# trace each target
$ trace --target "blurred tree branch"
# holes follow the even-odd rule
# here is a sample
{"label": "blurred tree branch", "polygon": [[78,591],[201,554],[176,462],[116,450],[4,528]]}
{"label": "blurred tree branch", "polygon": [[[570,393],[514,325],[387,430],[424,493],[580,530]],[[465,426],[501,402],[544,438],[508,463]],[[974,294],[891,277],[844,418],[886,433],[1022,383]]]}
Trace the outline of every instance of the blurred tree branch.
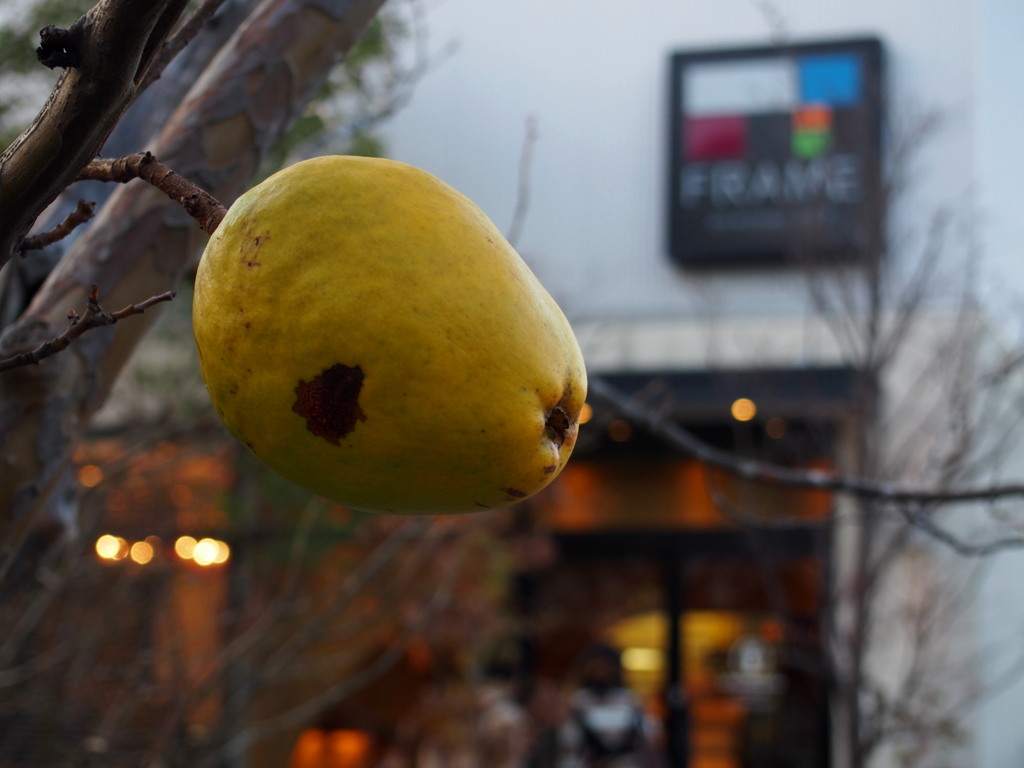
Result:
{"label": "blurred tree branch", "polygon": [[866,499],[912,505],[966,502],[990,502],[998,499],[1024,496],[1024,484],[995,484],[972,487],[929,488],[909,486],[836,472],[810,469],[794,469],[759,460],[746,458],[729,451],[712,446],[666,417],[663,413],[628,397],[604,379],[595,377],[590,380],[590,393],[610,404],[625,417],[706,465],[722,469],[746,480],[810,490],[832,491]]}

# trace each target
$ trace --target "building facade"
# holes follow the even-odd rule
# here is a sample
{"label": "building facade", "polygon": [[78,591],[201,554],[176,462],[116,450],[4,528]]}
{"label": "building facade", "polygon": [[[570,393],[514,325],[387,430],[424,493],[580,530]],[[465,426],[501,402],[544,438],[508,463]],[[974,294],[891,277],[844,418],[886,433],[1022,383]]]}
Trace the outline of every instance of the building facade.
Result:
{"label": "building facade", "polygon": [[[1015,502],[950,505],[892,496],[890,488],[980,485],[1023,477],[1013,314],[1020,220],[1014,209],[1023,115],[1010,104],[1024,66],[1014,48],[1022,17],[1009,0],[837,2],[725,0],[712,6],[652,0],[638,9],[609,3],[450,0],[411,8],[426,54],[411,101],[386,127],[388,154],[431,171],[475,200],[504,230],[564,309],[582,345],[592,386],[573,460],[546,491],[506,511],[426,520],[362,516],[315,499],[259,468],[217,427],[196,371],[188,332],[147,346],[122,385],[152,421],[107,411],[75,459],[93,549],[53,605],[24,647],[45,641],[79,673],[67,680],[59,663],[13,680],[0,747],[11,764],[63,764],[65,753],[178,762],[300,768],[559,768],[577,763],[559,749],[590,649],[613,646],[627,687],[643,707],[642,731],[665,768],[1004,766],[1019,763],[1024,562],[1013,550]],[[162,418],[169,388],[187,424],[135,455],[125,447],[154,441],[145,425]],[[809,481],[837,476],[859,480],[862,493],[834,492]]]}
{"label": "building facade", "polygon": [[[745,457],[801,469],[831,469],[891,482],[940,485],[951,456],[965,459],[952,425],[953,403],[973,391],[955,371],[977,365],[979,348],[1000,347],[1020,272],[1014,261],[1020,226],[1008,182],[1024,165],[1012,138],[1022,112],[1004,104],[1024,70],[1004,38],[1024,21],[1009,1],[806,2],[644,3],[642,8],[607,2],[449,2],[428,6],[422,18],[433,50],[450,50],[429,68],[410,103],[386,129],[390,155],[433,172],[472,198],[503,228],[516,232],[516,246],[565,310],[581,342],[590,373],[715,446]],[[663,722],[671,765],[863,765],[897,765],[908,756],[980,766],[1009,765],[1024,747],[1011,724],[1024,690],[1011,682],[997,695],[984,693],[1018,653],[1007,627],[1020,616],[999,585],[1021,567],[1011,554],[992,561],[1000,580],[985,582],[926,654],[911,621],[916,597],[938,616],[937,574],[968,567],[925,536],[892,529],[900,510],[713,475],[611,404],[595,397],[576,460],[532,509],[538,524],[555,533],[569,571],[535,577],[536,611],[566,609],[544,604],[582,572],[597,592],[609,573],[632,573],[617,610],[596,600],[584,614],[601,617],[603,636],[624,648],[627,671]],[[912,675],[927,656],[947,689],[941,705],[895,713],[888,702],[900,701]],[[990,479],[989,465],[962,461],[956,477]],[[884,567],[868,568],[887,542],[899,551]],[[912,740],[898,734],[900,717],[920,724]],[[978,659],[998,634],[999,652]],[[760,666],[742,667],[743,647]],[[871,594],[852,587],[870,576]]]}

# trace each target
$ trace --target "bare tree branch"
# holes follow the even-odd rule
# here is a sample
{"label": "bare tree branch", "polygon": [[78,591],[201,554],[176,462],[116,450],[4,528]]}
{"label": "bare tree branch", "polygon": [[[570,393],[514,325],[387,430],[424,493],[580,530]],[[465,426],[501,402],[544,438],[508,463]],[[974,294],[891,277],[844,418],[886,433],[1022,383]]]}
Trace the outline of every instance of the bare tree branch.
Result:
{"label": "bare tree branch", "polygon": [[149,298],[139,303],[129,305],[115,312],[104,312],[99,303],[99,288],[94,284],[90,289],[85,312],[81,316],[73,310],[68,311],[68,327],[63,333],[29,351],[13,355],[0,360],[0,373],[23,366],[34,365],[51,356],[66,349],[84,333],[95,328],[113,325],[126,317],[143,313],[148,308],[160,302],[172,300],[176,293],[172,290]]}
{"label": "bare tree branch", "polygon": [[1024,484],[1000,484],[946,489],[915,487],[813,469],[793,469],[739,456],[731,452],[713,447],[696,437],[692,432],[665,418],[662,414],[631,399],[604,379],[596,377],[591,379],[589,387],[591,394],[610,403],[628,419],[703,463],[726,470],[744,479],[791,487],[838,492],[865,499],[884,500],[897,503],[941,504],[960,502],[986,502],[1009,497],[1024,497]]}
{"label": "bare tree branch", "polygon": [[25,238],[20,247],[22,253],[31,250],[40,250],[66,237],[76,228],[89,221],[94,214],[95,204],[84,200],[79,200],[76,208],[55,227],[49,231]]}
{"label": "bare tree branch", "polygon": [[47,102],[30,126],[0,156],[0,268],[5,265],[40,214],[95,156],[136,94],[153,52],[164,41],[188,0],[101,0],[73,26],[74,32],[56,36],[50,47],[60,46],[64,52],[60,62],[76,65],[64,71]]}
{"label": "bare tree branch", "polygon": [[178,30],[168,39],[163,43],[148,69],[140,85],[140,90],[148,87],[160,77],[167,66],[197,35],[206,23],[210,20],[226,0],[204,0],[199,6],[195,8]]}
{"label": "bare tree branch", "polygon": [[975,558],[982,558],[1007,550],[1024,548],[1024,536],[1008,536],[995,538],[979,543],[967,542],[960,536],[937,524],[929,514],[913,504],[903,504],[898,506],[899,511],[911,525],[939,541],[961,556]]}
{"label": "bare tree branch", "polygon": [[[466,557],[465,536],[455,536],[463,546],[444,559],[443,573],[431,596],[422,603],[422,608],[379,654],[365,663],[355,672],[336,683],[326,686],[318,693],[270,717],[252,723],[239,733],[231,734],[228,741],[224,746],[225,750],[236,750],[243,746],[250,746],[278,731],[306,722],[318,712],[343,700],[382,675],[401,659],[414,635],[435,620],[436,615],[452,600],[455,580]],[[414,520],[411,525],[407,523],[390,538],[406,539],[410,534],[417,538],[427,525],[425,520]],[[422,578],[421,569],[415,566],[405,575],[410,579]],[[199,766],[213,765],[219,754],[214,751]],[[469,529],[478,524],[479,517],[468,522]],[[418,544],[416,550],[423,548]]]}
{"label": "bare tree branch", "polygon": [[539,138],[536,118],[532,115],[527,118],[519,163],[516,202],[511,222],[506,235],[507,240],[515,247],[522,233],[529,207],[530,176],[532,168],[532,157],[534,147]]}
{"label": "bare tree branch", "polygon": [[84,168],[77,179],[124,183],[136,179],[144,180],[162,191],[173,200],[181,205],[197,222],[204,232],[212,234],[226,213],[226,208],[211,195],[187,179],[179,175],[160,162],[148,151],[114,159],[96,159]]}

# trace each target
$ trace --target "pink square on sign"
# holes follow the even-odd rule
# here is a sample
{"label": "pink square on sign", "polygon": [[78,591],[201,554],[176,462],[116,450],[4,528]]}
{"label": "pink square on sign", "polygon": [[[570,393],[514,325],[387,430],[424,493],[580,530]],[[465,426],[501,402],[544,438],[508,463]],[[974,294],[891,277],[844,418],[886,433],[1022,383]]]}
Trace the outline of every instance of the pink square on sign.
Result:
{"label": "pink square on sign", "polygon": [[716,116],[714,117],[688,118],[685,122],[684,143],[684,157],[689,160],[707,161],[712,160],[737,159],[744,156],[747,142],[747,122],[745,116]]}

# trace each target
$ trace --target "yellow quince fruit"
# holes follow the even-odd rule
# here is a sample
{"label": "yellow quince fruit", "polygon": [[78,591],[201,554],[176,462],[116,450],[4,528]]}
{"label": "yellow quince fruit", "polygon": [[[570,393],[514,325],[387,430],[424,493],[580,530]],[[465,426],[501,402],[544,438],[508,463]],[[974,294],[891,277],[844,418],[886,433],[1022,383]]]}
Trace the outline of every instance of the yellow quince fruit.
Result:
{"label": "yellow quince fruit", "polygon": [[552,481],[566,464],[576,440],[580,411],[586,395],[586,374],[580,348],[562,311],[499,231],[475,204],[434,176],[401,162],[357,157],[327,156],[300,162],[273,175],[238,198],[210,240],[198,267],[193,308],[194,330],[202,371],[212,402],[226,427],[271,469],[316,493],[354,508],[397,513],[461,512],[507,506],[533,495]]}

